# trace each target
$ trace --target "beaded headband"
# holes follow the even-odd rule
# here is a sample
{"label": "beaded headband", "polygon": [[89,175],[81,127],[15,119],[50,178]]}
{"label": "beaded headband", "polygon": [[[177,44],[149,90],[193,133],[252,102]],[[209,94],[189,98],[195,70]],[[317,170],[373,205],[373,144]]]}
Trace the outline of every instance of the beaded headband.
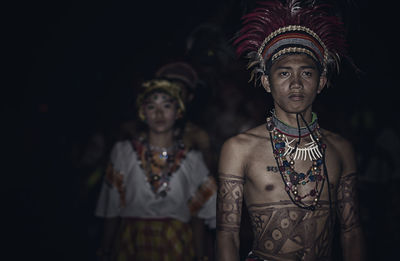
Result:
{"label": "beaded headband", "polygon": [[261,45],[257,53],[264,66],[267,61],[271,61],[272,64],[276,59],[282,55],[290,53],[305,53],[321,64],[324,69],[328,58],[328,52],[325,45],[318,36],[317,34],[310,29],[306,27],[298,25],[289,25],[273,32],[265,38],[264,42]]}
{"label": "beaded headband", "polygon": [[167,80],[153,79],[142,84],[142,89],[137,98],[136,103],[138,109],[138,113],[139,117],[143,122],[145,119],[142,106],[148,97],[152,94],[156,92],[163,92],[171,96],[177,102],[178,108],[178,113],[184,113],[185,109],[185,106],[181,97],[181,90],[182,88],[179,83],[171,82]]}
{"label": "beaded headband", "polygon": [[259,3],[259,6],[252,12],[243,17],[243,26],[238,35],[234,43],[237,47],[237,55],[247,54],[249,60],[248,69],[252,69],[250,81],[254,80],[256,85],[259,81],[262,75],[266,75],[270,67],[280,56],[290,54],[306,54],[316,61],[327,74],[339,69],[339,62],[340,56],[345,54],[345,47],[344,28],[339,18],[328,14],[327,6],[317,5],[301,7],[301,1],[291,1],[287,4],[277,1],[268,1]]}

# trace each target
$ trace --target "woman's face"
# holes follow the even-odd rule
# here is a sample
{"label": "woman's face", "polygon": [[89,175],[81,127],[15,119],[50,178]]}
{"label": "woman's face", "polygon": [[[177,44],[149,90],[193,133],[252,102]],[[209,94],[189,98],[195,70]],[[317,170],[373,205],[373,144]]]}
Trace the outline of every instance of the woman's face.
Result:
{"label": "woman's face", "polygon": [[178,111],[176,101],[169,95],[165,93],[161,92],[156,92],[147,97],[142,106],[143,114],[145,117],[146,123],[151,131],[157,133],[162,133],[170,131],[173,129],[175,122],[178,117]]}

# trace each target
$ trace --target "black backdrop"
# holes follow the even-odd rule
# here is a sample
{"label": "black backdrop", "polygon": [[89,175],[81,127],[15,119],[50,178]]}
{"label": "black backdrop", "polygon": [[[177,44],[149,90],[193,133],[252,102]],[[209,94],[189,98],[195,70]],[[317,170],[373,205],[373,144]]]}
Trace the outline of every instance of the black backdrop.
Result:
{"label": "black backdrop", "polygon": [[[5,205],[3,215],[7,217],[5,226],[10,247],[5,251],[17,258],[39,257],[56,260],[91,260],[97,241],[98,220],[92,217],[94,199],[81,191],[81,170],[74,165],[74,158],[94,133],[101,131],[112,140],[121,122],[131,118],[134,87],[140,80],[149,78],[160,65],[171,60],[186,59],[186,40],[197,26],[208,21],[219,25],[226,40],[231,38],[239,26],[240,17],[255,1],[202,1],[24,1],[5,4],[3,24],[4,84],[2,88],[2,100],[4,151],[4,177]],[[336,86],[324,91],[316,105],[320,110],[321,125],[333,129],[353,141],[359,154],[360,169],[364,171],[371,156],[372,145],[383,127],[390,127],[398,136],[397,55],[396,28],[396,10],[386,2],[368,1],[339,1],[348,30],[349,51],[355,62],[363,72],[357,77],[346,63]],[[392,179],[379,182],[379,172],[374,179],[366,181],[360,189],[364,211],[369,215],[365,220],[371,256],[376,257],[382,250],[389,251],[398,239],[398,223],[387,223],[380,213],[390,214],[396,212],[388,202],[395,196],[389,189]],[[397,158],[389,158],[389,164],[395,166]],[[207,120],[199,121],[207,129]],[[248,95],[256,94],[261,93],[253,90]],[[377,154],[384,157],[386,151]]]}

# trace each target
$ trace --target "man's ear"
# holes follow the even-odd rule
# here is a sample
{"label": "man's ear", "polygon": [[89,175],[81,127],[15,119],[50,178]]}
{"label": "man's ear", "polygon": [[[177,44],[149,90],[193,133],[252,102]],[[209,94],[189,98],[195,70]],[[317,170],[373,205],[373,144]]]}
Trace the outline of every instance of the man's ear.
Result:
{"label": "man's ear", "polygon": [[261,78],[261,82],[265,90],[269,93],[271,93],[270,85],[268,76],[266,75],[262,75]]}
{"label": "man's ear", "polygon": [[319,94],[323,89],[326,86],[327,82],[327,78],[325,74],[323,74],[320,76],[319,83],[319,84],[317,92]]}

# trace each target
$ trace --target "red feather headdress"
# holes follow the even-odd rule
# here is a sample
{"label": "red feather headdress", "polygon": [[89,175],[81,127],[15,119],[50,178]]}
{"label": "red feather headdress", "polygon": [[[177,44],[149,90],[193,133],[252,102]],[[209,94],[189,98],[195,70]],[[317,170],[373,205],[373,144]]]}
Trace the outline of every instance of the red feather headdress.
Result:
{"label": "red feather headdress", "polygon": [[310,56],[320,65],[323,72],[330,74],[334,70],[338,71],[340,58],[345,54],[346,44],[343,24],[337,16],[333,16],[328,13],[329,6],[325,5],[317,5],[301,7],[301,1],[291,1],[287,4],[277,1],[268,1],[264,2],[260,2],[258,7],[248,14],[243,17],[243,26],[238,35],[234,43],[237,47],[237,54],[240,56],[246,53],[249,60],[248,69],[252,69],[250,81],[254,79],[256,85],[263,74],[267,74],[269,68],[276,59],[282,55],[293,53],[304,53]]}

